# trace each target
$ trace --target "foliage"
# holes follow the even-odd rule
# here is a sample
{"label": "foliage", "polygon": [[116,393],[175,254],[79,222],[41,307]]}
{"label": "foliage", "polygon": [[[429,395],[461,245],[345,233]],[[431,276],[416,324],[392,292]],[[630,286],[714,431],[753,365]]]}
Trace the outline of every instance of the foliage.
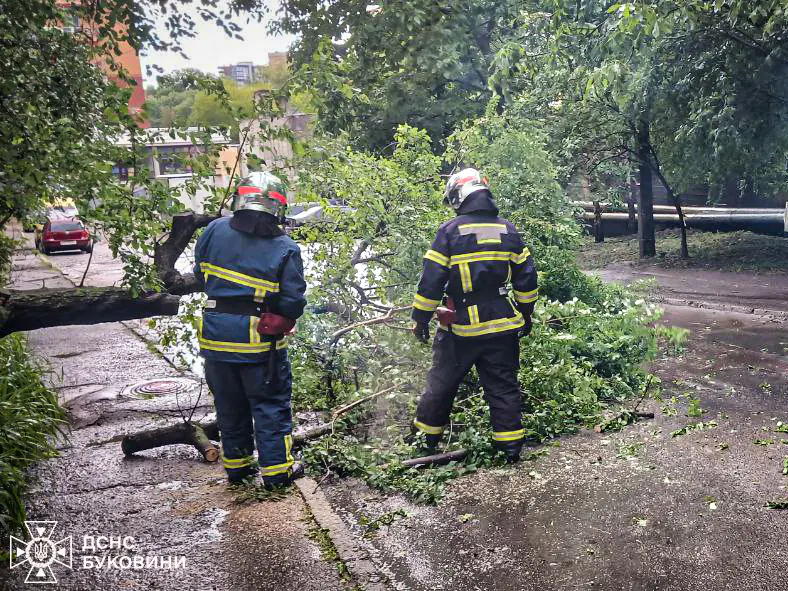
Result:
{"label": "foliage", "polygon": [[426,130],[435,143],[449,135],[461,121],[481,114],[492,93],[489,84],[489,71],[495,56],[496,46],[517,19],[519,3],[476,1],[459,6],[452,2],[427,0],[407,2],[382,2],[374,6],[352,0],[340,0],[325,7],[318,1],[283,1],[277,30],[300,35],[293,52],[295,64],[307,74],[307,84],[317,93],[319,118],[324,130],[331,133],[349,131],[356,147],[381,148],[390,142],[398,125],[404,123]]}
{"label": "foliage", "polygon": [[0,286],[4,286],[8,283],[11,267],[13,251],[16,246],[16,241],[8,235],[3,232],[0,236]]}
{"label": "foliage", "polygon": [[358,521],[360,526],[362,526],[365,530],[364,537],[371,537],[383,526],[390,526],[399,518],[406,518],[411,515],[404,509],[400,508],[395,510],[386,512],[374,518],[367,517],[362,515]]}
{"label": "foliage", "polygon": [[780,499],[778,500],[774,500],[768,501],[764,506],[769,509],[780,510],[788,510],[788,499]]}
{"label": "foliage", "polygon": [[[489,414],[474,373],[463,384],[453,411],[446,449],[466,448],[470,455],[461,463],[424,471],[402,467],[401,460],[413,456],[414,448],[405,442],[418,391],[429,363],[429,349],[416,344],[397,320],[359,326],[362,321],[383,316],[390,307],[410,303],[423,255],[438,225],[451,213],[442,206],[438,169],[441,163],[431,152],[427,134],[402,126],[390,156],[372,155],[329,144],[305,155],[306,161],[300,166],[304,199],[343,204],[343,208],[329,206],[329,219],[317,226],[303,228],[298,236],[306,245],[313,312],[302,325],[306,333],[291,350],[294,369],[294,397],[302,404],[332,405],[395,384],[397,392],[371,409],[361,408],[336,425],[335,434],[305,448],[306,467],[315,474],[355,475],[386,491],[402,491],[420,502],[437,502],[447,481],[482,467],[498,464],[489,435]],[[509,124],[494,114],[456,133],[455,146],[445,156],[450,162],[479,163],[493,171],[493,186],[506,215],[517,221],[528,237],[538,265],[549,270],[539,274],[545,296],[535,312],[533,332],[522,348],[520,381],[524,389],[525,426],[531,439],[544,440],[594,424],[605,406],[643,394],[648,378],[639,363],[654,356],[657,341],[647,324],[659,318],[654,309],[623,291],[585,278],[573,262],[572,248],[579,242],[562,193],[555,181],[555,170],[537,128]],[[357,326],[336,338],[332,334],[348,324]]]}
{"label": "foliage", "polygon": [[673,438],[691,433],[695,431],[699,431],[716,428],[718,426],[716,421],[712,420],[705,423],[701,422],[686,425],[686,426],[671,432],[670,435]]}
{"label": "foliage", "polygon": [[76,178],[88,176],[98,164],[91,158],[90,141],[96,132],[96,122],[122,105],[125,110],[127,92],[108,89],[102,70],[90,62],[97,51],[73,35],[49,25],[65,17],[53,0],[1,0],[0,5],[0,34],[4,40],[0,49],[0,62],[3,74],[0,78],[0,216],[0,227],[13,216],[24,217]]}
{"label": "foliage", "polygon": [[673,355],[678,355],[684,352],[686,348],[686,343],[690,333],[688,329],[680,327],[661,325],[655,326],[655,332],[658,339],[665,344],[665,348],[667,352]]}
{"label": "foliage", "polygon": [[[783,142],[785,118],[784,42],[775,31],[785,17],[772,1],[755,2],[752,12],[744,11],[740,2],[624,2],[602,3],[558,0],[552,12],[528,11],[508,44],[503,44],[492,76],[502,88],[507,109],[547,126],[553,152],[559,156],[564,181],[592,190],[596,196],[614,202],[620,197],[612,189],[625,185],[637,168],[641,175],[641,197],[653,180],[663,185],[672,199],[691,186],[708,183],[712,199],[732,184],[739,183],[742,194],[775,191],[788,183]],[[520,41],[528,39],[531,46],[538,40],[541,51],[517,48]],[[647,244],[641,254],[652,255]]]}
{"label": "foliage", "polygon": [[57,394],[42,383],[42,375],[47,370],[30,356],[25,339],[21,336],[13,335],[0,340],[0,531],[4,537],[21,529],[25,519],[24,493],[27,483],[27,470],[34,462],[57,455],[52,439],[61,432],[65,425],[65,415],[58,403]]}
{"label": "foliage", "polygon": [[[152,127],[175,127],[196,126],[200,127],[237,126],[237,111],[241,110],[250,113],[253,107],[254,95],[259,90],[272,88],[272,83],[263,81],[242,85],[230,79],[217,77],[191,69],[177,71],[165,76],[159,77],[159,86],[149,86],[146,90],[146,113]],[[222,94],[218,94],[214,91],[218,84],[223,88]],[[285,81],[277,78],[277,88]]]}

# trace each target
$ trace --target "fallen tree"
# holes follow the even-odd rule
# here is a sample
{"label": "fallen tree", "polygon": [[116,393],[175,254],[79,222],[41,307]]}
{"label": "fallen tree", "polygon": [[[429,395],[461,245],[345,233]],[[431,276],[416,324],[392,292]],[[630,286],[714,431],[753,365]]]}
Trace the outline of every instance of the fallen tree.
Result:
{"label": "fallen tree", "polygon": [[114,287],[67,288],[7,291],[0,300],[0,337],[16,332],[63,325],[90,324],[177,314],[180,296],[200,290],[200,285],[194,274],[182,274],[175,269],[175,265],[198,229],[206,226],[219,216],[189,212],[173,216],[170,230],[164,239],[154,245],[154,263],[157,276],[163,288],[161,292],[152,292],[136,295],[129,289]]}

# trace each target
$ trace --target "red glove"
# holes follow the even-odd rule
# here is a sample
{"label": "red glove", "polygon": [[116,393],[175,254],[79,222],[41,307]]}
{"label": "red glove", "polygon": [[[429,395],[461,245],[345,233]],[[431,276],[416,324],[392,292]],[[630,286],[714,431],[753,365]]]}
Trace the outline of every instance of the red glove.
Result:
{"label": "red glove", "polygon": [[295,320],[270,312],[266,312],[261,314],[257,328],[257,332],[262,335],[273,336],[287,334],[293,331],[296,323]]}

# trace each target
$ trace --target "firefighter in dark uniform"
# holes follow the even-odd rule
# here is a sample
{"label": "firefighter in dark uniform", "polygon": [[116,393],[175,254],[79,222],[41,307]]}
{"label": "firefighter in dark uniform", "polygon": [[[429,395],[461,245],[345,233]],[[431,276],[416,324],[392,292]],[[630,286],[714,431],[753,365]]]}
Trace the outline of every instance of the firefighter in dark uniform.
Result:
{"label": "firefighter in dark uniform", "polygon": [[[431,247],[425,255],[423,271],[413,305],[414,335],[424,343],[429,339],[429,322],[437,309],[440,325],[433,342],[433,362],[416,413],[414,427],[425,434],[428,451],[434,451],[447,424],[458,386],[473,366],[477,369],[490,410],[493,444],[512,462],[518,461],[525,436],[521,420],[521,395],[517,376],[519,368],[519,338],[530,334],[532,314],[538,293],[536,268],[530,252],[513,224],[499,216],[487,180],[476,169],[466,169],[451,176],[445,189],[445,202],[456,210],[457,216],[441,226]],[[512,298],[509,294],[509,283],[512,288]]]}
{"label": "firefighter in dark uniform", "polygon": [[[208,299],[199,330],[200,350],[205,362],[205,378],[214,396],[222,445],[223,463],[230,483],[238,483],[260,474],[268,488],[289,484],[294,476],[294,459],[292,455],[291,369],[287,354],[285,336],[302,314],[306,303],[303,269],[299,246],[281,229],[287,203],[284,184],[269,172],[258,172],[241,181],[234,197],[234,215],[213,221],[198,240],[195,252],[195,275],[203,280]],[[255,444],[258,454],[257,462],[253,455]]]}

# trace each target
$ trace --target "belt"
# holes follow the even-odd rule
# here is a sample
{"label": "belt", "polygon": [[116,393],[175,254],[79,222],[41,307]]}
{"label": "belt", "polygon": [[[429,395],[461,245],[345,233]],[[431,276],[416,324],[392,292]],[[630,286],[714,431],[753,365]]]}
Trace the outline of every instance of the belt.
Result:
{"label": "belt", "polygon": [[508,289],[502,286],[494,289],[481,289],[466,293],[464,293],[452,298],[456,308],[467,307],[484,303],[499,298],[508,297]]}
{"label": "belt", "polygon": [[266,307],[264,303],[258,302],[244,298],[216,298],[207,300],[204,312],[213,312],[242,315],[247,316],[259,316],[265,311]]}

